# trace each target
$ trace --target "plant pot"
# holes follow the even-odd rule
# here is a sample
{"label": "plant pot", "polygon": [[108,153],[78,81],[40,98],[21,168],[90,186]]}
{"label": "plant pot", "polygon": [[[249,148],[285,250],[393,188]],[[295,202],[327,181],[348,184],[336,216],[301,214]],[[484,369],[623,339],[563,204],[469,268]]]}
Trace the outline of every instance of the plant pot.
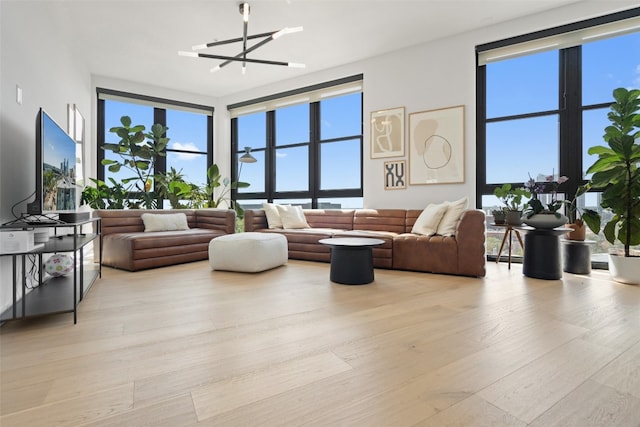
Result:
{"label": "plant pot", "polygon": [[572,229],[572,231],[566,234],[565,238],[568,240],[580,241],[584,241],[586,236],[586,227],[584,223],[578,224],[570,223],[565,226]]}
{"label": "plant pot", "polygon": [[609,271],[611,276],[615,281],[628,284],[640,285],[640,256],[623,257],[625,255],[612,252],[609,252]]}
{"label": "plant pot", "polygon": [[494,223],[500,225],[505,223],[505,218],[506,216],[504,211],[502,210],[493,210],[492,213],[494,219]]}
{"label": "plant pot", "polygon": [[506,215],[505,220],[507,224],[512,225],[518,226],[522,224],[522,218],[521,220],[522,212],[523,211],[506,211]]}
{"label": "plant pot", "polygon": [[523,223],[532,227],[542,229],[551,229],[562,226],[568,222],[568,218],[564,215],[548,213],[542,213],[538,214],[535,214],[529,218],[524,217],[522,220]]}

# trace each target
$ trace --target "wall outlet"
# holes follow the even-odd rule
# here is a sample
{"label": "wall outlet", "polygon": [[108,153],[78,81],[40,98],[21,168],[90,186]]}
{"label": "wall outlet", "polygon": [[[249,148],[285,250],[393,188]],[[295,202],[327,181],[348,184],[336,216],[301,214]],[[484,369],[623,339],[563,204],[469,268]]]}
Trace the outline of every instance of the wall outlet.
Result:
{"label": "wall outlet", "polygon": [[18,85],[16,85],[16,101],[18,105],[22,105],[23,101],[23,93],[22,88]]}

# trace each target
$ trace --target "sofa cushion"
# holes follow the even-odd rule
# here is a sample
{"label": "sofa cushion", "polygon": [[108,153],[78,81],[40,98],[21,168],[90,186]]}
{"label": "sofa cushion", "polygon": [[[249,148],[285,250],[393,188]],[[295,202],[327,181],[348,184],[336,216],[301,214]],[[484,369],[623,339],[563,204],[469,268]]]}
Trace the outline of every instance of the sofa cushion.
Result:
{"label": "sofa cushion", "polygon": [[141,218],[144,224],[144,231],[147,232],[169,231],[188,230],[189,228],[186,215],[184,213],[164,214],[160,214],[142,213]]}
{"label": "sofa cushion", "polygon": [[279,229],[283,228],[281,217],[276,204],[264,202],[263,201],[262,206],[264,211],[267,219],[268,228],[273,229]]}
{"label": "sofa cushion", "polygon": [[285,229],[296,229],[311,228],[307,222],[302,209],[300,206],[291,206],[275,205],[280,215],[280,218],[282,222],[282,227]]}
{"label": "sofa cushion", "polygon": [[468,206],[468,197],[464,197],[460,199],[452,202],[447,202],[447,209],[438,225],[436,233],[443,236],[455,236],[457,226],[464,211]]}
{"label": "sofa cushion", "polygon": [[438,226],[448,207],[448,203],[436,204],[431,203],[427,206],[418,217],[411,231],[413,233],[428,236],[436,234]]}

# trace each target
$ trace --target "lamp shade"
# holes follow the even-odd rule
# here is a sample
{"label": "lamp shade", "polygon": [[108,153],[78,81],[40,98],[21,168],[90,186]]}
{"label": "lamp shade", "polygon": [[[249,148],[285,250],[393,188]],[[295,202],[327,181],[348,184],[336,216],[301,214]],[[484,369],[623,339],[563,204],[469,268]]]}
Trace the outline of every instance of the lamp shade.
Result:
{"label": "lamp shade", "polygon": [[238,161],[242,163],[253,163],[257,162],[256,158],[254,157],[250,154],[251,150],[251,147],[244,147],[245,151],[245,153],[240,157]]}

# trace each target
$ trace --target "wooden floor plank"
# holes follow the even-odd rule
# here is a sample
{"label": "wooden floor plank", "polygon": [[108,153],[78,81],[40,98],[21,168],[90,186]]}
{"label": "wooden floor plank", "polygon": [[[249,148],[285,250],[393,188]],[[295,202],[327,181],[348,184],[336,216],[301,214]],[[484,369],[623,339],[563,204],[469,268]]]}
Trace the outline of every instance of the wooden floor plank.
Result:
{"label": "wooden floor plank", "polygon": [[482,398],[522,420],[529,423],[548,410],[559,401],[616,357],[616,353],[612,350],[576,339],[544,355],[513,373],[506,376],[478,393]]}
{"label": "wooden floor plank", "polygon": [[534,421],[531,425],[537,427],[600,427],[604,426],[635,427],[640,426],[640,399],[629,394],[625,394],[591,380],[587,380],[555,405],[548,411]]}
{"label": "wooden floor plank", "polygon": [[594,271],[588,277],[565,274],[561,281],[524,278],[520,265],[487,263],[487,277],[481,279],[376,269],[374,283],[364,286],[342,286],[329,282],[329,264],[299,261],[259,274],[213,272],[205,261],[133,273],[106,268],[80,306],[77,326],[69,313],[6,323],[0,329],[0,425],[164,425],[199,426],[385,425],[519,425],[530,422],[540,425],[593,425],[609,420],[612,425],[632,425],[638,406],[640,343],[640,288],[611,282],[607,272]]}

